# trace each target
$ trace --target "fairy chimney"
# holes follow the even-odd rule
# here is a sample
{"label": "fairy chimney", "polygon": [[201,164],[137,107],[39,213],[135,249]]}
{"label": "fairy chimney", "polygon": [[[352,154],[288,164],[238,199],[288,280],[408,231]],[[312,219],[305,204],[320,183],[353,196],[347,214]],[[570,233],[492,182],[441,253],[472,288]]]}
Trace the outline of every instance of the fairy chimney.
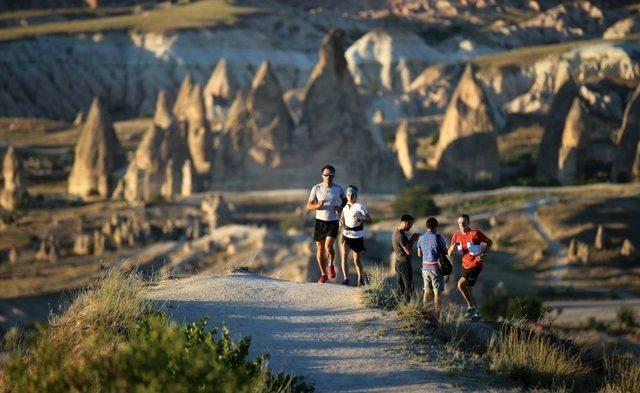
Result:
{"label": "fairy chimney", "polygon": [[213,147],[212,136],[205,118],[205,111],[202,96],[202,90],[200,84],[195,84],[192,89],[186,108],[186,114],[188,125],[187,142],[191,158],[194,168],[198,174],[206,174],[210,172],[211,168],[210,158]]}
{"label": "fairy chimney", "polygon": [[166,129],[170,127],[174,122],[173,117],[168,108],[168,102],[166,93],[164,90],[160,90],[157,95],[155,111],[154,116],[153,123],[162,129]]}
{"label": "fairy chimney", "polygon": [[577,96],[573,102],[565,120],[564,129],[561,136],[561,143],[558,154],[557,179],[563,184],[567,184],[573,181],[582,174],[589,141],[588,128],[586,121],[585,110],[582,105],[580,100]]}
{"label": "fairy chimney", "polygon": [[440,130],[438,142],[435,153],[431,161],[432,165],[452,179],[457,179],[470,182],[487,181],[497,181],[499,177],[499,157],[497,145],[497,138],[495,112],[483,89],[475,78],[473,67],[469,64],[465,69],[449,102]]}
{"label": "fairy chimney", "polygon": [[[617,139],[617,147],[612,165],[611,176],[612,181],[617,182],[627,182],[632,180],[634,171],[640,171],[640,164],[639,160],[640,154],[640,84],[635,91],[624,112],[622,124],[618,132]],[[640,173],[636,173],[637,179]]]}
{"label": "fairy chimney", "polygon": [[635,256],[636,252],[636,248],[632,242],[629,239],[625,238],[621,246],[620,250],[620,254],[627,257],[631,257]]}
{"label": "fairy chimney", "polygon": [[0,206],[7,210],[14,210],[23,205],[28,197],[26,183],[26,179],[23,168],[22,162],[16,153],[13,145],[9,145],[3,161],[3,167],[4,185],[0,195]]}
{"label": "fairy chimney", "polygon": [[220,120],[224,119],[237,91],[245,87],[246,82],[241,77],[238,72],[231,68],[225,58],[221,58],[216,65],[203,91],[205,105],[207,118],[210,121]]}
{"label": "fairy chimney", "polygon": [[292,148],[293,131],[294,125],[283,99],[283,93],[278,80],[271,66],[267,61],[263,61],[258,69],[252,82],[251,88],[247,96],[246,102],[247,110],[250,116],[248,126],[251,133],[251,142],[249,152],[254,161],[261,165],[268,166],[274,168],[279,166],[283,159],[283,155]]}
{"label": "fairy chimney", "polygon": [[405,179],[409,180],[413,179],[415,167],[414,156],[412,149],[413,144],[410,137],[408,122],[409,121],[403,120],[398,127],[396,131],[394,144],[399,164],[403,172]]}
{"label": "fairy chimney", "polygon": [[552,101],[546,126],[539,146],[537,162],[537,176],[541,178],[553,179],[557,179],[558,173],[559,154],[562,143],[568,117],[570,112],[574,107],[574,117],[576,113],[575,104],[575,100],[578,95],[578,88],[573,79],[569,77],[565,83],[558,90]]}
{"label": "fairy chimney", "polygon": [[93,102],[85,123],[81,131],[74,153],[74,161],[69,178],[68,191],[70,195],[86,198],[96,195],[104,198],[112,193],[115,182],[114,172],[126,165],[126,158],[109,117],[102,109],[99,101],[96,97]]}
{"label": "fairy chimney", "polygon": [[173,113],[175,117],[179,120],[183,120],[186,116],[186,112],[191,93],[192,87],[191,77],[189,73],[187,73],[184,78],[179,89],[173,108]]}
{"label": "fairy chimney", "polygon": [[205,213],[209,227],[209,231],[214,229],[231,223],[231,212],[227,203],[222,194],[216,194],[214,195],[209,195],[202,201],[201,206],[202,211]]}
{"label": "fairy chimney", "polygon": [[598,226],[594,242],[594,248],[597,250],[602,250],[608,247],[609,240],[602,225],[598,225]]}

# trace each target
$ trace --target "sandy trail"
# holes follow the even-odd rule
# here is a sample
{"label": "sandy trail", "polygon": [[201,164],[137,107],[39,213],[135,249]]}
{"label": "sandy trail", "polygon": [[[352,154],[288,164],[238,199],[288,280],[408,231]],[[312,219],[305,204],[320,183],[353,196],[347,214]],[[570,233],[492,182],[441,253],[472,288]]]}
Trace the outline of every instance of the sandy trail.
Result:
{"label": "sandy trail", "polygon": [[216,326],[226,321],[235,339],[247,335],[252,337],[251,356],[270,353],[270,368],[304,376],[320,392],[342,391],[351,392],[384,392],[485,391],[472,377],[456,376],[424,361],[418,361],[407,349],[405,340],[391,328],[394,314],[366,308],[360,304],[358,288],[337,285],[289,282],[250,274],[237,274],[218,276],[204,274],[183,279],[163,282],[151,290],[148,297],[165,303],[169,314],[179,321],[194,321],[206,316]]}

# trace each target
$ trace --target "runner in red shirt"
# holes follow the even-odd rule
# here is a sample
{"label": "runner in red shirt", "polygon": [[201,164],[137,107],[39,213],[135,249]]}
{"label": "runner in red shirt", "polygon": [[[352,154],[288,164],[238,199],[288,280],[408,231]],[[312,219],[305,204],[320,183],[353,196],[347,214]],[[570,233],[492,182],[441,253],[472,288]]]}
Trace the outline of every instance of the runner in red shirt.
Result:
{"label": "runner in red shirt", "polygon": [[459,230],[455,232],[452,237],[448,253],[451,258],[456,251],[462,256],[462,265],[463,269],[462,276],[457,284],[459,290],[467,303],[468,307],[466,318],[470,320],[475,320],[480,319],[477,306],[471,292],[474,285],[483,267],[483,263],[486,255],[492,245],[492,240],[488,238],[485,234],[478,230],[470,228],[470,217],[466,214],[461,214],[458,218],[458,224]]}

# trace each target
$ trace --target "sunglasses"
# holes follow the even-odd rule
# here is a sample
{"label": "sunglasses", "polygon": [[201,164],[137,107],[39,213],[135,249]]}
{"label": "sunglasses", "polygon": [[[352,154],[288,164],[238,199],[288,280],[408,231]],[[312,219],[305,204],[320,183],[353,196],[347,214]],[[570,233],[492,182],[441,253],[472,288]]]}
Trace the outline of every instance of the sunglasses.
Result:
{"label": "sunglasses", "polygon": [[327,177],[333,177],[336,176],[332,173],[327,174],[323,173],[322,172],[322,176]]}

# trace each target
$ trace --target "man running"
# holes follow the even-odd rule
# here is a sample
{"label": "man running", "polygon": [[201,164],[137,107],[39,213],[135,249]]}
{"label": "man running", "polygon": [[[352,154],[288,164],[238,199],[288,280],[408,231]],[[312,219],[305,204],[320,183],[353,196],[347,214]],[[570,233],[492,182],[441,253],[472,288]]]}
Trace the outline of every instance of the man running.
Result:
{"label": "man running", "polygon": [[342,263],[341,264],[344,279],[342,284],[348,286],[350,283],[348,276],[348,269],[347,262],[350,250],[352,251],[354,263],[356,267],[357,279],[357,286],[361,286],[365,285],[364,274],[361,263],[361,252],[365,250],[364,243],[364,228],[363,223],[371,223],[371,218],[366,207],[362,204],[357,202],[358,190],[357,186],[349,185],[346,190],[347,203],[342,210],[341,223],[343,224],[342,239],[340,246]]}
{"label": "man running", "polygon": [[440,298],[445,289],[445,285],[444,276],[440,273],[439,266],[442,258],[442,254],[447,251],[446,242],[442,236],[437,233],[438,221],[435,217],[429,217],[426,221],[426,232],[418,238],[417,247],[417,251],[418,257],[422,258],[422,275],[424,283],[423,290],[423,304],[426,306],[433,293],[435,313],[439,318],[440,310]]}
{"label": "man running", "polygon": [[410,301],[413,291],[413,276],[411,264],[411,256],[413,244],[416,242],[419,236],[418,234],[413,234],[410,238],[406,235],[411,229],[415,219],[410,215],[406,214],[401,217],[401,222],[392,235],[392,246],[395,253],[395,268],[397,276],[397,289],[399,296],[403,297],[405,304]]}
{"label": "man running", "polygon": [[[335,256],[334,243],[338,233],[340,213],[346,202],[346,197],[342,187],[332,182],[335,176],[335,169],[332,165],[327,165],[322,168],[322,182],[314,186],[312,189],[306,206],[308,211],[315,211],[315,223],[314,240],[316,244],[316,256],[321,273],[318,283],[325,283],[329,278],[334,279],[336,275],[335,273],[334,260]],[[326,259],[329,259],[328,275],[326,267]]]}
{"label": "man running", "polygon": [[451,258],[456,250],[462,255],[462,276],[458,282],[457,287],[467,303],[468,309],[466,315],[467,320],[476,320],[480,319],[476,302],[472,295],[472,290],[483,267],[483,263],[486,256],[492,245],[492,240],[480,231],[475,229],[470,229],[470,217],[466,214],[460,214],[457,221],[459,229],[452,237],[450,246],[448,252],[448,254]]}

